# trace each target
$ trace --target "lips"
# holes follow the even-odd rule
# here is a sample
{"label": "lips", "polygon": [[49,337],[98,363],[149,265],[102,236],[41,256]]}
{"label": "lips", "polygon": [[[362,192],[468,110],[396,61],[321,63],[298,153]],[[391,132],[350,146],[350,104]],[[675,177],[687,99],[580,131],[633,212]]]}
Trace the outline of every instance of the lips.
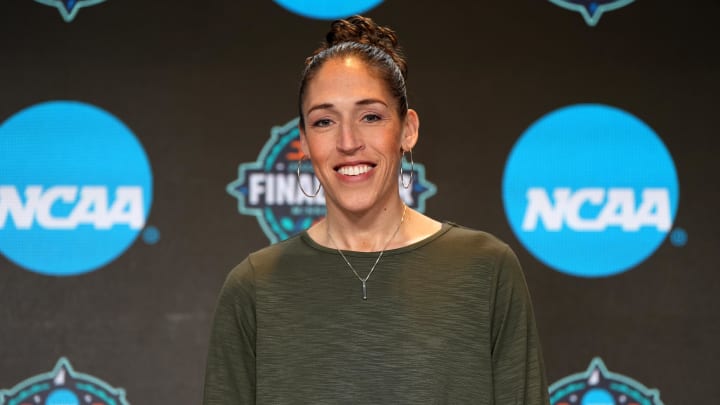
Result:
{"label": "lips", "polygon": [[363,164],[343,165],[339,166],[334,169],[340,174],[347,176],[358,176],[366,173],[373,169],[374,165],[362,163]]}

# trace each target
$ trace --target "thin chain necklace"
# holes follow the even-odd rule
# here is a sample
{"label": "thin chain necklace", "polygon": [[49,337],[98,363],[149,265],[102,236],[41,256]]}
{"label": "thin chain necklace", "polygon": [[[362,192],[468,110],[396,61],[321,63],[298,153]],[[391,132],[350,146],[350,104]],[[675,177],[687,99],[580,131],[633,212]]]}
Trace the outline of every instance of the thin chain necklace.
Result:
{"label": "thin chain necklace", "polygon": [[360,276],[354,267],[343,253],[333,239],[328,226],[327,234],[329,240],[341,256],[357,278],[362,282],[362,296],[363,300],[367,300],[367,280],[369,279],[383,255],[387,247],[397,234],[404,221],[407,208],[407,205],[403,204],[403,211],[400,222],[392,235],[385,244],[368,273],[364,278]]}

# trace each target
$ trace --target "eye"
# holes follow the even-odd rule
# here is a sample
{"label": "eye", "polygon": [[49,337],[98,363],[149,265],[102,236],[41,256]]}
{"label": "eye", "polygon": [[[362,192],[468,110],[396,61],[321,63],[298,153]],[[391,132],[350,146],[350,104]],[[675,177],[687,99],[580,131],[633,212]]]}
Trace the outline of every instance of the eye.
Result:
{"label": "eye", "polygon": [[370,113],[368,114],[367,114],[362,117],[362,121],[367,122],[376,122],[382,120],[382,117],[376,114]]}
{"label": "eye", "polygon": [[320,128],[329,126],[333,122],[329,119],[320,119],[318,120],[313,122],[312,125],[314,127],[320,127]]}

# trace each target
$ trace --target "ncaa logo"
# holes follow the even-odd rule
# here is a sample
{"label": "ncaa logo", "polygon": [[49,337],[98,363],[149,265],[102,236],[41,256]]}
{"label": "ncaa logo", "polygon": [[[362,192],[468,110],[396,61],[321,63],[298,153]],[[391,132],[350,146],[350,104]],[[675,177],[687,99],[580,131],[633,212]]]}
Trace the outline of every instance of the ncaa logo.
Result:
{"label": "ncaa logo", "polygon": [[672,157],[661,140],[650,127],[633,115],[614,107],[597,104],[580,104],[559,109],[544,116],[529,127],[513,147],[505,166],[502,194],[506,216],[516,236],[533,255],[548,266],[570,275],[585,277],[599,277],[615,275],[636,266],[649,257],[661,244],[671,229],[677,210],[679,197],[678,180]]}
{"label": "ncaa logo", "polygon": [[347,17],[356,14],[362,14],[374,8],[380,4],[383,0],[345,0],[341,1],[333,0],[273,0],[278,4],[289,11],[308,18],[330,20]]}
{"label": "ncaa logo", "polygon": [[0,126],[0,252],[16,264],[37,273],[56,276],[70,276],[88,272],[107,264],[123,253],[133,242],[145,225],[152,198],[152,173],[145,151],[132,132],[118,119],[106,111],[85,103],[70,101],[54,101],[34,105],[15,114]]}

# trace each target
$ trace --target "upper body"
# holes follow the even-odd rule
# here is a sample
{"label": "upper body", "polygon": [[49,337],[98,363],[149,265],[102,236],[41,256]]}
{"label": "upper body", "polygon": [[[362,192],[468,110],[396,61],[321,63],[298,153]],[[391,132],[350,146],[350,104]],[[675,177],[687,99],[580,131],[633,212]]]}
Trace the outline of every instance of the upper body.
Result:
{"label": "upper body", "polygon": [[[306,60],[299,93],[299,128],[302,151],[310,162],[324,194],[328,214],[301,235],[251,255],[228,276],[218,304],[211,339],[205,390],[205,404],[266,403],[416,403],[543,404],[548,402],[541,358],[530,302],[519,265],[508,247],[486,234],[445,225],[405,205],[398,190],[402,156],[413,149],[419,136],[419,114],[408,107],[406,91],[407,66],[397,47],[397,35],[388,28],[377,26],[372,20],[358,16],[333,22],[325,44]],[[301,191],[312,198],[321,190],[307,192],[298,181]]]}
{"label": "upper body", "polygon": [[[206,379],[205,404],[276,404],[299,403],[328,404],[547,404],[547,390],[533,315],[522,272],[512,250],[489,234],[444,224],[441,230],[421,241],[385,252],[382,265],[368,282],[368,300],[362,300],[360,282],[346,267],[338,252],[315,243],[306,233],[250,255],[229,274],[219,299],[212,335]],[[375,253],[345,253],[360,270],[370,267],[376,258]]]}

